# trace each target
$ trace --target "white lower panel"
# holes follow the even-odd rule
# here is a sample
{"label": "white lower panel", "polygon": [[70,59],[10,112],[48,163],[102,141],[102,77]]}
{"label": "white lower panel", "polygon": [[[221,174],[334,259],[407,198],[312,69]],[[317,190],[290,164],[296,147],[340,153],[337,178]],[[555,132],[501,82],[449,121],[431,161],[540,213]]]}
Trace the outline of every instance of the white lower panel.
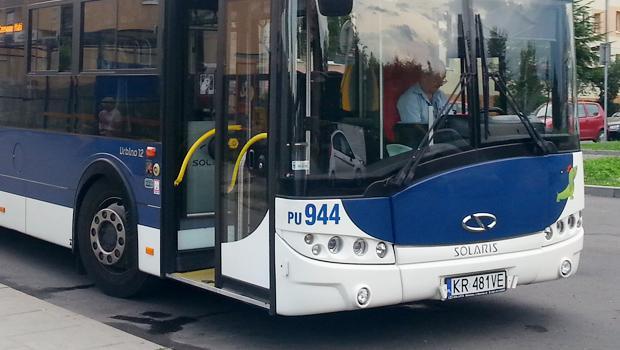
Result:
{"label": "white lower panel", "polygon": [[[138,244],[139,270],[146,273],[157,276],[161,276],[161,269],[160,265],[161,261],[160,230],[146,226],[138,225]],[[149,256],[148,251],[153,254]]]}
{"label": "white lower panel", "polygon": [[278,315],[293,316],[305,315],[361,309],[356,302],[357,293],[363,287],[368,288],[370,292],[370,300],[366,307],[375,307],[398,304],[403,301],[400,273],[398,265],[362,265],[331,263],[307,258],[296,252],[280,237],[276,236],[275,250],[276,254],[276,303]]}
{"label": "white lower panel", "polygon": [[370,300],[367,307],[376,307],[432,299],[443,300],[442,289],[444,279],[451,276],[468,275],[493,271],[507,271],[510,289],[519,285],[543,282],[561,278],[559,271],[561,263],[565,260],[570,260],[573,268],[571,275],[577,272],[583,247],[584,233],[582,229],[578,234],[564,241],[548,247],[512,253],[455,260],[392,265],[354,265],[323,262],[307,258],[296,252],[277,235],[275,244],[276,264],[277,313],[281,315],[306,315],[359,309],[355,297],[360,288],[365,287],[370,290]]}
{"label": "white lower panel", "polygon": [[21,232],[26,232],[25,209],[26,211],[25,197],[15,195],[0,191],[0,226]]}
{"label": "white lower panel", "polygon": [[222,244],[221,252],[222,266],[222,275],[229,277],[258,286],[266,288],[270,287],[269,270],[269,212],[267,214],[255,232],[244,239],[240,241]]}
{"label": "white lower panel", "polygon": [[467,275],[492,271],[506,271],[510,279],[516,277],[519,285],[538,283],[561,278],[559,270],[562,261],[569,259],[572,263],[574,275],[579,265],[580,255],[583,248],[584,234],[582,230],[578,235],[570,239],[552,246],[526,251],[485,257],[481,257],[459,260],[401,265],[403,296],[405,302],[430,299],[443,299],[439,288],[444,278],[452,276]]}
{"label": "white lower panel", "polygon": [[73,210],[74,209],[33,199],[26,198],[26,228],[25,233],[34,237],[68,248],[72,248]]}

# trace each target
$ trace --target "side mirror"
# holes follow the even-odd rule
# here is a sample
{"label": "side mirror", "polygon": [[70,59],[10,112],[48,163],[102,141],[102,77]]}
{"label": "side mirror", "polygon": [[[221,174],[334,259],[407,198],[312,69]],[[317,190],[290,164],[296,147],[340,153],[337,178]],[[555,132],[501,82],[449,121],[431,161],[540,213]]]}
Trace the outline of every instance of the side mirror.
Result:
{"label": "side mirror", "polygon": [[329,17],[333,17],[346,16],[351,14],[353,6],[353,0],[318,0],[319,10],[322,15]]}

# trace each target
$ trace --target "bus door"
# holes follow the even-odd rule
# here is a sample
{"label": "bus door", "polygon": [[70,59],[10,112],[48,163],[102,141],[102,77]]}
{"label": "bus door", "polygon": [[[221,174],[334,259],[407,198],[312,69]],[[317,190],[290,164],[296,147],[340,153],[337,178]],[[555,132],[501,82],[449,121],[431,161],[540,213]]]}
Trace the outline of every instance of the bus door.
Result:
{"label": "bus door", "polygon": [[225,32],[225,54],[220,56],[223,61],[219,66],[223,67],[223,104],[220,123],[219,154],[221,161],[219,195],[219,216],[218,234],[221,240],[221,275],[223,288],[243,282],[264,291],[269,288],[269,237],[267,171],[267,150],[269,103],[271,0],[227,0],[222,27]]}
{"label": "bus door", "polygon": [[[183,132],[180,136],[185,146],[181,151],[185,155],[194,144],[204,135],[215,129],[215,77],[217,69],[218,27],[218,9],[217,0],[196,0],[185,3],[181,22],[185,27],[185,77],[183,89],[183,117],[184,123]],[[178,246],[177,271],[184,272],[215,268],[215,208],[216,204],[215,185],[215,139],[212,135],[200,145],[188,162],[181,192],[182,201],[177,242]],[[214,283],[214,277],[207,282]]]}

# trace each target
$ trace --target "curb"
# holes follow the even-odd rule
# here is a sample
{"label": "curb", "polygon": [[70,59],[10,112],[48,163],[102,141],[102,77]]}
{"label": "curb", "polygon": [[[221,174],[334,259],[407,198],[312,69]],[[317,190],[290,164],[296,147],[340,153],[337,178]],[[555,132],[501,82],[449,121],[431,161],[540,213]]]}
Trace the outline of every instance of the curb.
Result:
{"label": "curb", "polygon": [[582,150],[583,154],[587,156],[609,156],[620,157],[620,151],[616,151],[594,150]]}
{"label": "curb", "polygon": [[610,198],[620,198],[620,188],[616,187],[596,186],[586,186],[586,187],[585,191],[587,195]]}

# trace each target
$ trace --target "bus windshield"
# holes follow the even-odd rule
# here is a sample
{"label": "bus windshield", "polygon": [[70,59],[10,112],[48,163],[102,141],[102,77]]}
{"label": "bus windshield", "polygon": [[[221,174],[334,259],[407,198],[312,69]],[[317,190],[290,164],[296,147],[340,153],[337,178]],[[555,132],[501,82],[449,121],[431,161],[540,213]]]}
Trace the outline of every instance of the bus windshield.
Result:
{"label": "bus windshield", "polygon": [[[501,145],[532,142],[530,128],[555,144],[558,151],[570,151],[578,148],[578,137],[570,110],[574,100],[574,83],[571,16],[571,3],[558,0],[476,0],[472,1],[452,0],[395,2],[386,0],[354,0],[351,13],[324,16],[317,0],[296,0],[289,3],[290,16],[287,25],[288,85],[293,103],[286,119],[285,156],[290,157],[289,168],[282,169],[285,179],[303,180],[294,192],[305,195],[362,194],[371,183],[391,176],[410,160],[437,119],[443,119],[433,132],[430,150],[423,161],[455,156],[474,150]],[[535,119],[525,120],[543,103],[552,103],[553,128],[545,127],[544,121]],[[473,35],[476,16],[480,24],[484,45],[474,47],[467,44],[479,37]],[[484,48],[485,55],[475,54]]]}

